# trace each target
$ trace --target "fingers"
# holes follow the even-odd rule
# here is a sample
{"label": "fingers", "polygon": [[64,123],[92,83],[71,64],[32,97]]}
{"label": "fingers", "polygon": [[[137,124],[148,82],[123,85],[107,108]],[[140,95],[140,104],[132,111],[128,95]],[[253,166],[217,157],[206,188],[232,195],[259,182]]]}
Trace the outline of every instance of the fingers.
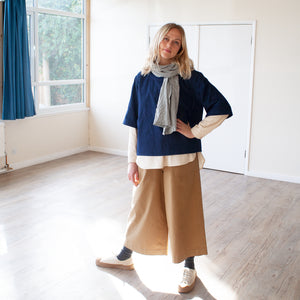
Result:
{"label": "fingers", "polygon": [[182,125],[182,121],[178,119],[177,118],[176,126],[176,130],[180,132]]}
{"label": "fingers", "polygon": [[185,123],[179,119],[177,119],[176,126],[177,124],[177,128],[183,129],[186,128],[190,128],[190,127],[189,123]]}
{"label": "fingers", "polygon": [[192,133],[191,128],[189,123],[185,123],[179,119],[177,119],[176,131],[177,131],[181,134],[188,138],[194,138],[194,135]]}
{"label": "fingers", "polygon": [[138,168],[136,164],[137,163],[129,163],[128,168],[128,178],[136,187],[139,183],[139,177]]}
{"label": "fingers", "polygon": [[135,185],[136,187],[139,183],[139,176],[137,171],[134,175],[134,182],[133,182]]}
{"label": "fingers", "polygon": [[190,125],[183,122],[179,119],[177,119],[176,128],[177,131],[181,133],[185,133],[190,127],[188,126]]}
{"label": "fingers", "polygon": [[186,124],[179,119],[178,118],[176,123],[177,127],[182,127],[180,126],[184,125]]}
{"label": "fingers", "polygon": [[139,177],[138,172],[133,173],[135,174],[128,174],[128,178],[136,187],[139,183]]}
{"label": "fingers", "polygon": [[132,175],[128,175],[128,178],[136,187],[140,182],[138,173],[136,173]]}

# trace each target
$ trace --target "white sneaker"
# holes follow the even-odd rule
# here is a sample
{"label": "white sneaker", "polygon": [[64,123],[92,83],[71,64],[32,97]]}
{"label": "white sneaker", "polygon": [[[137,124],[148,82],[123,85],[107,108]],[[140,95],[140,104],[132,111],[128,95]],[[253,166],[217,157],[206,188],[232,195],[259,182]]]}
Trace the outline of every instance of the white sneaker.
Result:
{"label": "white sneaker", "polygon": [[97,258],[96,261],[96,265],[99,267],[110,268],[114,268],[126,270],[133,270],[134,268],[132,257],[128,258],[130,259],[124,260],[122,261],[117,258],[117,256],[111,256],[113,257],[103,258]]}
{"label": "white sneaker", "polygon": [[197,275],[196,270],[184,267],[183,276],[181,281],[178,286],[178,292],[181,293],[187,293],[191,291],[194,287],[196,280]]}

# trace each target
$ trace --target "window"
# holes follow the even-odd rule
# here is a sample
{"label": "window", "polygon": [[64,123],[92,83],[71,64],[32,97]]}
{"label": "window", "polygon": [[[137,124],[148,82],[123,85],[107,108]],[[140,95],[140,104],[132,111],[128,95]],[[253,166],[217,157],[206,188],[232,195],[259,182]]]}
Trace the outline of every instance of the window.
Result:
{"label": "window", "polygon": [[31,71],[33,90],[37,112],[43,112],[51,110],[71,109],[85,106],[86,82],[85,57],[86,50],[85,41],[86,23],[85,4],[86,0],[26,0],[27,12],[29,49],[31,58]]}

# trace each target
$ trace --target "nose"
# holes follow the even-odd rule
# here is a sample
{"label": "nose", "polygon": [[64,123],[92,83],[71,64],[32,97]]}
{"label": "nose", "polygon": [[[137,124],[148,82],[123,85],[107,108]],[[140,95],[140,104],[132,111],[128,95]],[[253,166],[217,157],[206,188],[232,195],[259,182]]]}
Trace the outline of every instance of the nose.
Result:
{"label": "nose", "polygon": [[169,40],[167,43],[167,47],[170,49],[172,46],[172,42]]}

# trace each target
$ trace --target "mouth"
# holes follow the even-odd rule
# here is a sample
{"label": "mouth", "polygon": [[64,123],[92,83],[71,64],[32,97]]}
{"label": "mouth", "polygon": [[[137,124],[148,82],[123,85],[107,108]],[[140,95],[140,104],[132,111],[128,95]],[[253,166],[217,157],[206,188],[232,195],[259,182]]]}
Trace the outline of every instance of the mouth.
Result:
{"label": "mouth", "polygon": [[165,52],[170,53],[172,52],[168,49],[164,49]]}

